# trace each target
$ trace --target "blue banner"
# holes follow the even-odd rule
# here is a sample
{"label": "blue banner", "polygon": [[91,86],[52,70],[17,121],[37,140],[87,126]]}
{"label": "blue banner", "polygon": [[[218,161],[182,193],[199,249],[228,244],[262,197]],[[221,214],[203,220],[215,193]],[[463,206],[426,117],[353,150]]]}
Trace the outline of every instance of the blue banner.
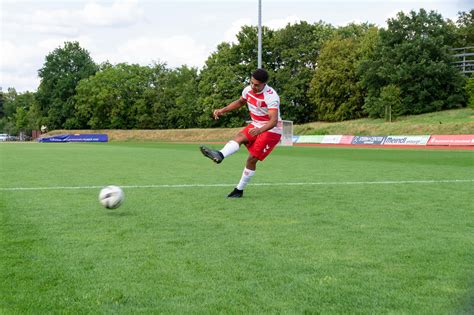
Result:
{"label": "blue banner", "polygon": [[62,135],[57,135],[48,137],[40,138],[37,140],[40,142],[54,143],[75,142],[108,142],[108,138],[107,134],[64,134]]}

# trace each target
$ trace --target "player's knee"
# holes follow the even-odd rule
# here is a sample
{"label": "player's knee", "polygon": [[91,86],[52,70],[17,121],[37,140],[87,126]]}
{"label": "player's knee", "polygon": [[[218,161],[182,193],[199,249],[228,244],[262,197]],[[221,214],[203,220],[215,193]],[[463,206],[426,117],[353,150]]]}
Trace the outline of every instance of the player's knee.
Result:
{"label": "player's knee", "polygon": [[236,136],[235,135],[234,141],[238,143],[239,145],[247,143],[248,141],[247,137],[243,134],[239,132]]}
{"label": "player's knee", "polygon": [[247,160],[247,168],[251,169],[255,169],[257,162],[259,161],[258,158],[257,158],[253,156],[249,156]]}

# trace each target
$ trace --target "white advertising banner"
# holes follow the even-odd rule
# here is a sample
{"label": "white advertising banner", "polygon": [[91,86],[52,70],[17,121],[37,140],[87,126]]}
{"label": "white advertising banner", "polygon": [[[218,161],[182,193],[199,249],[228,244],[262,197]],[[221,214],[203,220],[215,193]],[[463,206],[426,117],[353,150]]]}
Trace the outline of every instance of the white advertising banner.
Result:
{"label": "white advertising banner", "polygon": [[296,143],[322,143],[322,141],[324,137],[323,135],[300,135],[297,140]]}
{"label": "white advertising banner", "polygon": [[429,135],[419,135],[417,136],[387,136],[383,144],[384,145],[426,145],[430,137]]}
{"label": "white advertising banner", "polygon": [[325,135],[323,138],[322,143],[327,144],[339,144],[341,140],[342,136],[343,135]]}

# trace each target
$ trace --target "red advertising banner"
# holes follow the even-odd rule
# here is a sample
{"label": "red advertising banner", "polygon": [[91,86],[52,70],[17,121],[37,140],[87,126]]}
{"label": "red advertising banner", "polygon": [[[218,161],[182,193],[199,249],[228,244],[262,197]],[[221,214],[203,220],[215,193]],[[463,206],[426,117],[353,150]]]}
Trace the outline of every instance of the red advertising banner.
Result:
{"label": "red advertising banner", "polygon": [[431,135],[431,136],[427,144],[429,146],[467,146],[474,146],[474,135]]}

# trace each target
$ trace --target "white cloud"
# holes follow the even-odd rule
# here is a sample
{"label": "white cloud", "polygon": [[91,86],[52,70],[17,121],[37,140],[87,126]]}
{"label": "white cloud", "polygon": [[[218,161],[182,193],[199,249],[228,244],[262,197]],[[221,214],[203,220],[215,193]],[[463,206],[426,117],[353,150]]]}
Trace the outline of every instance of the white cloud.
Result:
{"label": "white cloud", "polygon": [[0,46],[2,47],[0,55],[0,71],[11,71],[17,69],[26,63],[24,62],[32,59],[36,56],[36,51],[29,46],[25,45],[16,45],[10,41],[1,41]]}
{"label": "white cloud", "polygon": [[0,87],[3,91],[7,91],[8,88],[15,88],[19,92],[23,92],[28,91],[32,92],[36,91],[39,84],[39,78],[35,75],[30,73],[24,74],[15,72],[13,73],[6,73],[1,75],[0,83]]}
{"label": "white cloud", "polygon": [[286,17],[278,19],[274,19],[270,20],[267,22],[263,21],[262,24],[274,30],[285,28],[288,24],[295,24],[301,21],[302,20],[298,17],[294,15],[291,15]]}
{"label": "white cloud", "polygon": [[130,40],[119,46],[113,51],[103,51],[94,56],[94,60],[97,62],[109,61],[113,63],[125,62],[130,63],[138,63],[142,65],[149,65],[155,62],[164,62],[171,67],[177,67],[185,64],[189,66],[194,66],[199,67],[203,66],[203,61],[206,59],[210,52],[205,45],[199,43],[189,36],[184,35],[162,38],[147,37],[145,36]]}
{"label": "white cloud", "polygon": [[37,9],[32,12],[22,12],[11,15],[2,16],[2,23],[8,24],[8,27],[16,30],[23,29],[28,32],[41,33],[55,35],[61,35],[78,36],[83,29],[87,27],[126,27],[132,25],[141,21],[144,15],[144,11],[136,0],[118,0],[109,5],[102,5],[95,2],[89,2],[84,4],[82,8],[60,9]]}
{"label": "white cloud", "polygon": [[237,42],[237,38],[236,36],[240,31],[243,25],[252,25],[252,21],[248,18],[242,18],[236,20],[232,23],[231,27],[224,32],[224,37],[223,41],[231,43],[235,43]]}
{"label": "white cloud", "polygon": [[33,12],[26,12],[7,14],[2,17],[2,23],[6,30],[7,29],[13,30],[16,32],[24,32],[27,34],[37,34],[39,33],[57,35],[65,35],[70,34],[75,35],[79,32],[76,21],[77,21],[72,11],[64,10],[49,11],[43,10],[37,10]]}
{"label": "white cloud", "polygon": [[80,13],[81,21],[90,26],[117,26],[119,25],[124,26],[133,24],[140,20],[144,15],[144,11],[140,7],[137,0],[118,0],[110,6],[101,5],[95,2],[87,3],[81,11]]}
{"label": "white cloud", "polygon": [[65,41],[77,41],[81,43],[81,47],[87,47],[86,45],[92,46],[90,39],[86,37],[64,38],[55,37],[32,43],[24,44],[17,44],[12,41],[0,41],[0,47],[3,47],[0,51],[0,86],[4,89],[11,87],[15,87],[18,91],[29,90],[36,90],[39,83],[38,70],[43,67],[45,61],[45,57],[55,49],[59,47],[63,47]]}
{"label": "white cloud", "polygon": [[0,56],[0,86],[5,90],[9,87],[14,87],[19,91],[29,90],[31,91],[36,89],[38,84],[36,68],[38,60],[35,49],[31,49],[31,46],[16,46],[12,41],[1,41],[0,44],[2,48]]}
{"label": "white cloud", "polygon": [[[231,43],[236,43],[237,39],[236,35],[240,32],[241,28],[246,25],[257,26],[257,24],[249,18],[242,18],[234,21],[230,27],[224,33],[224,37],[223,41]],[[291,15],[283,18],[277,19],[273,19],[266,21],[262,21],[262,25],[274,30],[280,29],[285,27],[289,24],[293,24],[297,23],[302,20],[295,15]]]}
{"label": "white cloud", "polygon": [[[18,91],[35,90],[40,82],[36,72],[44,65],[46,56],[55,49],[63,46],[65,41],[78,41],[82,47],[88,50],[92,54],[94,50],[105,55],[113,53],[111,46],[103,46],[99,37],[95,41],[86,34],[90,33],[87,28],[92,29],[91,35],[100,28],[109,27],[121,27],[130,26],[141,21],[144,14],[137,0],[118,0],[109,3],[90,1],[76,6],[58,4],[50,10],[41,5],[31,7],[19,2],[23,10],[10,11],[4,12],[3,2],[0,16],[2,23],[0,47],[0,86],[4,89],[14,86]],[[131,55],[124,62],[133,62],[136,56]],[[143,55],[137,51],[137,55]]]}

